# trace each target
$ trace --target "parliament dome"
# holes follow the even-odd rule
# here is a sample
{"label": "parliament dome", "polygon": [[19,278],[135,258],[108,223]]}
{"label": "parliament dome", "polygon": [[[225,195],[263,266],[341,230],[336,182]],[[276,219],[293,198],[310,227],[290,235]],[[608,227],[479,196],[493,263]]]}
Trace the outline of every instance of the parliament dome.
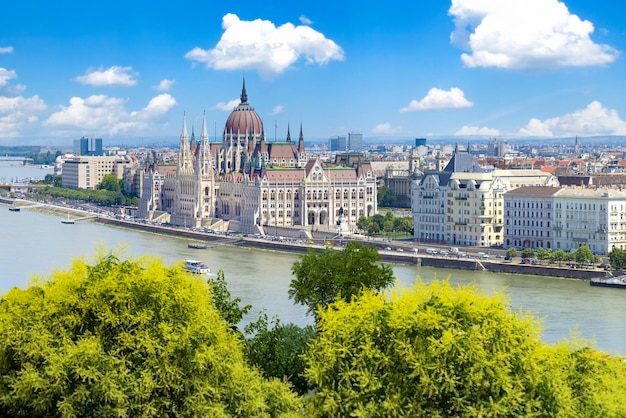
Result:
{"label": "parliament dome", "polygon": [[258,136],[263,132],[263,125],[261,119],[252,106],[248,105],[245,85],[245,81],[244,79],[241,97],[241,102],[230,114],[226,122],[224,131],[225,135],[247,135],[251,133]]}

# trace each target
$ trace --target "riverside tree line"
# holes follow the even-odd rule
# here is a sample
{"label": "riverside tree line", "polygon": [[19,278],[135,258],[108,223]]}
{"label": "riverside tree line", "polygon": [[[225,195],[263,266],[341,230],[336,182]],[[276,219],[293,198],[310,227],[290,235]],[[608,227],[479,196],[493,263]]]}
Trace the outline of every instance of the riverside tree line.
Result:
{"label": "riverside tree line", "polygon": [[555,344],[542,343],[540,323],[529,313],[511,312],[505,295],[486,296],[474,286],[452,287],[447,281],[417,282],[410,288],[395,287],[391,268],[381,263],[376,248],[351,241],[343,251],[327,248],[319,253],[312,249],[293,264],[289,296],[295,303],[306,305],[316,324],[302,328],[264,315],[241,330],[238,325],[250,309],[229,293],[223,271],[208,280],[185,272],[181,264],[165,265],[161,260],[145,256],[134,260],[100,248],[92,260],[75,259],[66,270],[57,270],[47,278],[34,279],[26,289],[15,288],[0,297],[0,415],[8,417],[128,417],[195,416],[228,417],[400,417],[486,416],[605,417],[626,416],[626,364],[623,359],[600,352],[584,341],[573,339]]}

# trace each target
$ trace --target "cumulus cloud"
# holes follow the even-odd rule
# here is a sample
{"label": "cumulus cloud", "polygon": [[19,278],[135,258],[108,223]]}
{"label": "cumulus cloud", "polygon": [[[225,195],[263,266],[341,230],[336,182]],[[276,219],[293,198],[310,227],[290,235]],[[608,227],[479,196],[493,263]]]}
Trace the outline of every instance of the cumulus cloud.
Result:
{"label": "cumulus cloud", "polygon": [[0,88],[4,87],[8,84],[11,79],[17,78],[17,73],[13,70],[8,70],[4,68],[0,68]]}
{"label": "cumulus cloud", "polygon": [[401,132],[401,128],[399,127],[392,127],[390,123],[382,123],[377,125],[372,129],[372,133],[380,135],[393,135],[397,134]]}
{"label": "cumulus cloud", "polygon": [[620,53],[609,45],[594,43],[590,37],[594,30],[593,24],[570,13],[565,4],[557,0],[452,0],[452,4],[448,12],[453,17],[455,28],[451,35],[451,43],[471,52],[460,55],[463,62],[467,67],[494,67],[510,69],[551,69],[560,67],[601,65],[613,62]]}
{"label": "cumulus cloud", "polygon": [[234,14],[226,14],[223,18],[222,26],[224,30],[221,38],[215,47],[207,50],[197,47],[188,52],[184,57],[192,61],[205,63],[207,67],[217,70],[256,70],[263,78],[268,79],[281,74],[302,58],[306,63],[324,65],[333,60],[344,60],[344,52],[336,43],[308,26],[295,26],[289,22],[277,27],[270,21],[258,19],[251,21],[242,21]]}
{"label": "cumulus cloud", "polygon": [[425,97],[419,101],[413,100],[406,106],[400,109],[400,112],[407,112],[428,110],[472,107],[474,104],[466,99],[462,90],[458,88],[452,88],[448,91],[443,90],[436,88],[431,88]]}
{"label": "cumulus cloud", "polygon": [[0,47],[0,54],[9,53],[13,53],[14,51],[13,47],[11,46],[7,46],[9,47]]}
{"label": "cumulus cloud", "polygon": [[12,97],[0,96],[0,138],[14,138],[20,136],[22,129],[38,121],[38,114],[47,109],[46,103],[36,95],[30,98],[18,97]]}
{"label": "cumulus cloud", "polygon": [[464,126],[455,133],[456,136],[496,136],[500,135],[500,130],[486,127],[468,126]]}
{"label": "cumulus cloud", "polygon": [[276,105],[272,110],[272,114],[274,115],[282,113],[284,109],[284,106],[282,105]]}
{"label": "cumulus cloud", "polygon": [[139,133],[147,130],[162,122],[164,116],[176,103],[175,99],[168,94],[162,94],[151,99],[148,105],[139,111],[127,112],[124,105],[126,100],[104,95],[93,95],[85,99],[80,97],[71,97],[69,106],[63,107],[58,111],[53,113],[43,124],[58,130],[79,130],[85,133],[116,135],[122,133]]}
{"label": "cumulus cloud", "polygon": [[305,25],[309,26],[313,24],[313,21],[309,19],[309,18],[304,15],[302,15],[299,17],[299,21],[304,25]]}
{"label": "cumulus cloud", "polygon": [[127,87],[136,85],[137,81],[134,77],[138,76],[138,73],[132,71],[132,67],[127,67],[113,66],[106,70],[102,68],[92,71],[88,70],[85,75],[76,77],[74,80],[82,84],[97,86],[123,86]]}
{"label": "cumulus cloud", "polygon": [[593,101],[584,109],[568,114],[548,119],[542,121],[536,118],[531,119],[527,125],[519,131],[520,135],[525,136],[554,137],[585,136],[610,135],[626,135],[626,122],[622,121],[619,116],[617,111],[604,108],[601,103],[597,101]]}
{"label": "cumulus cloud", "polygon": [[158,91],[167,91],[175,84],[175,80],[174,80],[165,79],[161,80],[159,84],[155,86],[153,86],[154,89]]}
{"label": "cumulus cloud", "polygon": [[240,104],[241,101],[240,98],[236,98],[238,99],[233,99],[227,102],[218,102],[215,106],[214,104],[213,109],[215,109],[223,111],[231,111]]}

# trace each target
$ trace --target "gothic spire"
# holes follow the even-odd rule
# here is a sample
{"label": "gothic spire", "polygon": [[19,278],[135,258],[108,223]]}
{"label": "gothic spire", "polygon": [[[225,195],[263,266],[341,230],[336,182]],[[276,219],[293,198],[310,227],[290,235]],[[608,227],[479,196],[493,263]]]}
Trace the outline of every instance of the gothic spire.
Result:
{"label": "gothic spire", "polygon": [[203,115],[203,119],[201,133],[201,141],[207,140],[208,142],[208,134],[206,126],[206,116],[204,111]]}
{"label": "gothic spire", "polygon": [[304,141],[302,129],[302,123],[300,123],[300,129],[298,145],[298,152],[300,153],[304,153],[305,150]]}
{"label": "gothic spire", "polygon": [[287,142],[291,142],[290,127],[289,122],[288,124],[287,138]]}
{"label": "gothic spire", "polygon": [[183,121],[183,123],[181,135],[181,141],[184,137],[185,141],[188,137],[186,125],[186,112],[184,112]]}
{"label": "gothic spire", "polygon": [[242,91],[240,99],[241,99],[241,104],[246,104],[247,102],[247,96],[245,84],[245,77],[243,77],[243,84]]}

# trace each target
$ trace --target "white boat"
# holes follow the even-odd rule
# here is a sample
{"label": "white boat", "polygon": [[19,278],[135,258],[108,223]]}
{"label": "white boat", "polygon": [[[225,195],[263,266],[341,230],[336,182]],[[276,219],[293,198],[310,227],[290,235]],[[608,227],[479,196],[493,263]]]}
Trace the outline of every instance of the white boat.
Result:
{"label": "white boat", "polygon": [[187,272],[190,272],[196,274],[209,274],[210,270],[208,266],[202,262],[197,260],[187,259],[183,261],[185,261],[184,267]]}

